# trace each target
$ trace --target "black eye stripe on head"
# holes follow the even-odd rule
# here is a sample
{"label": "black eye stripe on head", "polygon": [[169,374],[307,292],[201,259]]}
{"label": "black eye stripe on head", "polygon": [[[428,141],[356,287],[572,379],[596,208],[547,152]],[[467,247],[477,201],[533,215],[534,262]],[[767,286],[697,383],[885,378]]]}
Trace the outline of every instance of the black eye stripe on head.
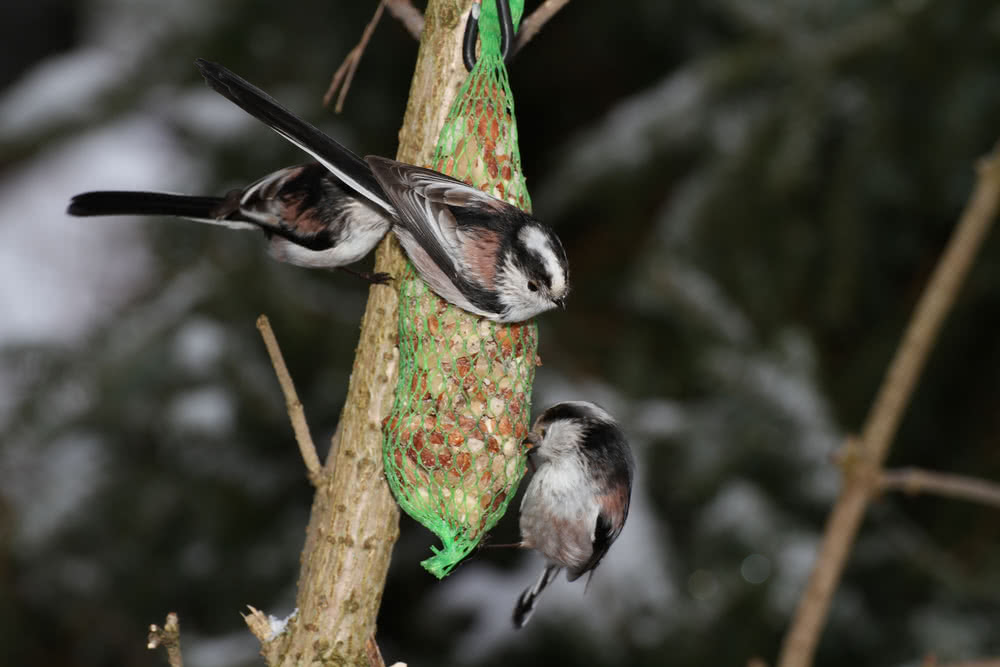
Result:
{"label": "black eye stripe on head", "polygon": [[539,255],[528,248],[528,252],[522,253],[518,262],[529,280],[529,282],[542,283],[548,288],[551,288],[551,278],[545,265]]}

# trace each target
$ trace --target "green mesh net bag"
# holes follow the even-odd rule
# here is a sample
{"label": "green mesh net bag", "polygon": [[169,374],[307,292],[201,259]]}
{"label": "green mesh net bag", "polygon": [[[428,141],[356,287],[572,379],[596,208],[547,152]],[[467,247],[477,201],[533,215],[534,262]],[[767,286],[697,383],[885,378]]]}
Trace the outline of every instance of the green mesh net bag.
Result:
{"label": "green mesh net bag", "polygon": [[[504,513],[526,469],[526,453],[522,443],[528,430],[532,383],[537,362],[537,330],[535,324],[500,325],[457,308],[434,295],[410,266],[399,279],[399,376],[393,407],[384,424],[383,458],[390,487],[402,509],[441,538],[442,548],[430,547],[434,555],[421,564],[438,578],[446,576],[479,542]],[[495,3],[486,0],[479,20],[481,51],[446,119],[431,167],[529,211],[530,203],[521,170],[512,97],[500,51],[500,32]],[[523,0],[509,2],[515,27],[523,10]]]}

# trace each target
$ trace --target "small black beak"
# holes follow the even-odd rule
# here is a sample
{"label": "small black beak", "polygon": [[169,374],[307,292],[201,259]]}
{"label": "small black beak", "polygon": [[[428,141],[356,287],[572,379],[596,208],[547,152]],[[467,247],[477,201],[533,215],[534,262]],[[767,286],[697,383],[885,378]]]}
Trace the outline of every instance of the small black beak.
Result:
{"label": "small black beak", "polygon": [[533,449],[539,445],[542,440],[541,436],[533,431],[529,431],[525,437],[523,441],[523,445],[528,449]]}

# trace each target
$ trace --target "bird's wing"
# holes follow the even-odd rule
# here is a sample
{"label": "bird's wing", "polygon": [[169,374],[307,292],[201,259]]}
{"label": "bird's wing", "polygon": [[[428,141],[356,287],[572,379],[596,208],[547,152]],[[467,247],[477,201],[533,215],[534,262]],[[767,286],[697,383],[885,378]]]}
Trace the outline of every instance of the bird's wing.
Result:
{"label": "bird's wing", "polygon": [[497,226],[508,205],[462,182],[435,171],[376,156],[367,156],[367,160],[380,185],[397,212],[397,223],[408,231],[431,258],[456,283],[474,281],[485,287],[493,287],[498,246],[502,241],[502,228]]}
{"label": "bird's wing", "polygon": [[337,244],[345,223],[342,219],[346,206],[359,198],[335,182],[327,168],[318,162],[282,169],[267,175],[240,191],[233,191],[227,198],[230,206],[237,206],[242,215],[259,223],[269,231],[298,245],[311,250],[324,250]]}
{"label": "bird's wing", "polygon": [[599,504],[602,509],[598,513],[595,523],[592,541],[592,550],[590,558],[581,566],[572,570],[568,574],[568,580],[573,581],[585,573],[592,572],[599,564],[621,532],[628,514],[630,499],[629,495],[625,490],[620,488],[618,492],[613,491],[608,494],[599,497]]}

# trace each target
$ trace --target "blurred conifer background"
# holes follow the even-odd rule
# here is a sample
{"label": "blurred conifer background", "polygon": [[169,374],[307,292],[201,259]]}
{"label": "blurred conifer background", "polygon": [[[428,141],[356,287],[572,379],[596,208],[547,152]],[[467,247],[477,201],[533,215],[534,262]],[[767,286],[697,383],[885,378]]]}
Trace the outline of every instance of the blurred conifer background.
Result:
{"label": "blurred conifer background", "polygon": [[[574,287],[567,310],[543,316],[535,409],[566,398],[595,400],[619,416],[632,438],[640,470],[629,524],[589,588],[557,583],[526,630],[515,635],[508,619],[516,596],[536,575],[538,556],[485,550],[440,584],[418,566],[432,537],[404,516],[378,625],[385,659],[418,665],[740,665],[756,654],[772,661],[803,584],[839,477],[829,458],[861,421],[915,302],[972,188],[975,162],[1000,139],[1000,6],[988,0],[634,2],[571,2],[510,66],[524,163],[537,215],[556,227],[570,254]],[[144,648],[147,625],[178,611],[187,663],[196,667],[258,665],[255,643],[238,614],[248,603],[280,616],[291,611],[310,494],[279,391],[253,320],[270,315],[318,443],[329,442],[344,397],[367,287],[346,275],[308,271],[270,261],[259,236],[177,222],[67,218],[68,197],[83,190],[140,188],[218,194],[306,157],[205,87],[191,62],[200,56],[226,64],[359,152],[393,155],[418,45],[395,20],[382,17],[338,117],[320,105],[330,77],[360,35],[376,3],[342,1],[48,0],[0,6],[0,447],[0,650],[7,665],[162,665],[163,657]],[[1000,655],[1000,513],[942,498],[888,495],[872,507],[837,594],[816,665],[915,666],[930,652],[943,661]],[[1000,480],[1000,236],[992,234],[967,280],[896,439],[889,462]],[[496,542],[515,540],[516,524],[510,515],[497,528]]]}

